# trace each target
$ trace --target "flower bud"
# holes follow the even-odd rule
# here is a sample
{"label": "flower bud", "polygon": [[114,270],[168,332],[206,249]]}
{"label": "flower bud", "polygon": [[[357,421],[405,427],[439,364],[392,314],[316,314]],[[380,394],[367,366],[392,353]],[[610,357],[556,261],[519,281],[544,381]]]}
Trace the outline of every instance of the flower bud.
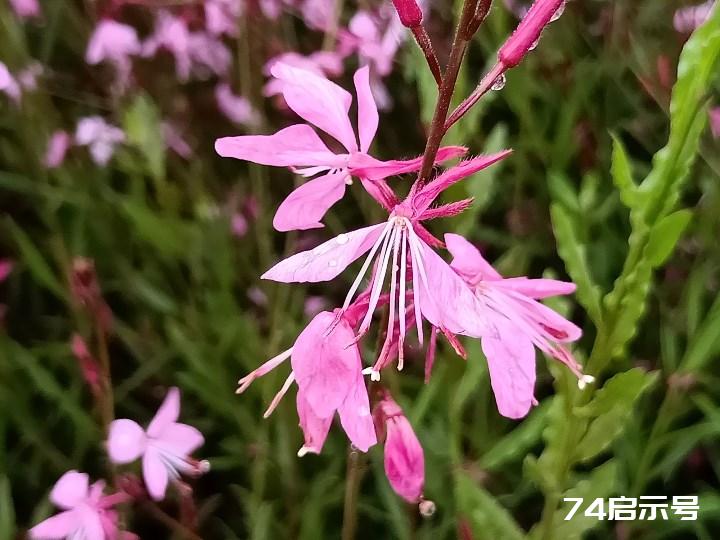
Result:
{"label": "flower bud", "polygon": [[100,376],[100,368],[96,361],[92,356],[88,348],[86,343],[79,334],[74,334],[71,341],[71,350],[79,365],[84,379],[95,396],[99,395],[101,391]]}
{"label": "flower bud", "polygon": [[565,0],[536,0],[514,32],[499,51],[498,56],[501,63],[508,69],[517,66],[524,57],[534,46],[543,30],[554,18],[565,2]]}
{"label": "flower bud", "polygon": [[401,23],[408,28],[416,28],[422,23],[423,15],[421,9],[415,0],[392,0],[394,6],[399,16]]}
{"label": "flower bud", "polygon": [[424,485],[424,455],[423,450],[409,422],[398,405],[386,391],[375,413],[374,418],[377,424],[380,419],[384,419],[384,425],[386,436],[384,451],[384,465],[386,476],[394,491],[408,502],[417,503],[422,496]]}

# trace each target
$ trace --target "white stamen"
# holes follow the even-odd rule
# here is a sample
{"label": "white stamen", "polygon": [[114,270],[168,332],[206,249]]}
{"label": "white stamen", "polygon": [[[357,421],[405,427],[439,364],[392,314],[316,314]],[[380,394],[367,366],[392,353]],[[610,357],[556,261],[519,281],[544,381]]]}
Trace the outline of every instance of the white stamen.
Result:
{"label": "white stamen", "polygon": [[377,250],[387,237],[388,232],[392,225],[391,221],[388,222],[378,238],[373,245],[355,280],[347,294],[341,311],[345,311],[349,306],[355,293],[359,287]]}
{"label": "white stamen", "polygon": [[577,385],[578,383],[578,388],[581,390],[585,389],[588,384],[592,384],[595,380],[596,379],[592,376],[588,375],[582,375],[579,379]]}
{"label": "white stamen", "polygon": [[414,232],[410,226],[408,229],[408,241],[410,248],[410,253],[412,265],[413,283],[413,296],[415,316],[419,344],[423,346],[423,336],[421,312],[420,297],[419,287],[421,286],[419,274],[421,270],[424,272],[420,258],[413,243]]}
{"label": "white stamen", "polygon": [[381,377],[380,376],[380,372],[373,369],[371,372],[371,381],[376,381],[374,382],[380,381]]}
{"label": "white stamen", "polygon": [[236,391],[236,394],[241,394],[248,388],[253,381],[271,371],[291,356],[293,348],[290,348],[267,361],[252,372],[238,381],[239,386]]}
{"label": "white stamen", "polygon": [[361,371],[362,375],[371,375],[373,372],[373,368],[372,366],[366,368]]}
{"label": "white stamen", "polygon": [[370,324],[371,319],[378,302],[384,281],[391,252],[389,248],[390,242],[394,242],[394,240],[399,231],[393,227],[392,233],[386,236],[386,240],[383,245],[381,253],[379,258],[380,266],[374,277],[373,286],[369,300],[368,309],[358,330],[358,335],[363,335],[367,330]]}
{"label": "white stamen", "polygon": [[282,398],[287,392],[294,381],[294,374],[292,371],[286,380],[280,390],[273,399],[268,408],[265,412],[263,416],[264,418],[268,418],[276,408]]}
{"label": "white stamen", "polygon": [[391,276],[388,321],[385,342],[383,349],[385,351],[385,345],[389,344],[392,340],[394,332],[396,303],[397,281],[397,276],[398,266],[397,264],[400,239],[402,235],[402,229],[396,230],[393,237],[393,258]]}

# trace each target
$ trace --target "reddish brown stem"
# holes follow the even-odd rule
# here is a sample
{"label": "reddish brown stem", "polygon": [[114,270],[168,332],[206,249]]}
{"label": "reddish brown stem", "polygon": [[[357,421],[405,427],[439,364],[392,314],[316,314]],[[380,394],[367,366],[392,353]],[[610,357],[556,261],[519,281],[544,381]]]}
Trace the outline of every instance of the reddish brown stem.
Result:
{"label": "reddish brown stem", "polygon": [[423,53],[433,76],[438,86],[440,86],[442,82],[442,75],[439,63],[430,38],[426,30],[423,25],[418,25],[418,26],[411,28],[411,30],[416,41]]}

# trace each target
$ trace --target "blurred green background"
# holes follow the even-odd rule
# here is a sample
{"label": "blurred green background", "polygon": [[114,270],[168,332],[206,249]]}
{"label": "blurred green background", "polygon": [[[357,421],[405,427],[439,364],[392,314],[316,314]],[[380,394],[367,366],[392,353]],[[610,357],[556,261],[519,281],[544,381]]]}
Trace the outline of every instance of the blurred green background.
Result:
{"label": "blurred green background", "polygon": [[[717,50],[687,56],[693,95],[676,103],[673,119],[686,131],[670,131],[670,97],[686,35],[673,29],[673,12],[685,3],[662,0],[572,1],[526,62],[509,74],[505,89],[494,93],[452,131],[445,142],[466,144],[474,154],[512,146],[512,157],[456,187],[449,197],[475,196],[475,206],[463,216],[431,224],[435,233],[459,232],[478,242],[504,275],[572,277],[581,287],[576,297],[552,304],[585,329],[575,352],[583,364],[594,349],[599,385],[616,375],[600,403],[583,409],[571,376],[539,357],[536,394],[540,403],[523,422],[507,421],[497,413],[479,343],[467,340],[467,363],[442,344],[430,384],[423,384],[423,353],[409,351],[405,372],[383,378],[410,419],[426,452],[426,498],[435,502],[437,512],[427,519],[393,494],[384,476],[381,447],[361,459],[363,470],[358,509],[358,538],[443,539],[512,539],[531,538],[712,539],[720,537],[720,383],[717,360],[720,349],[720,151],[720,141],[704,128],[707,106],[718,105]],[[339,538],[342,522],[348,441],[339,429],[333,429],[321,456],[295,457],[302,440],[291,395],[267,421],[261,415],[287,373],[271,373],[242,396],[234,396],[235,380],[290,345],[307,322],[305,297],[321,296],[332,306],[344,298],[348,279],[311,287],[260,282],[259,275],[282,256],[383,216],[358,186],[329,214],[325,230],[281,235],[272,230],[273,211],[294,185],[291,173],[218,158],[212,144],[219,135],[273,132],[290,118],[261,95],[263,63],[282,45],[309,53],[322,47],[323,33],[309,30],[291,13],[272,21],[243,17],[233,44],[233,85],[263,114],[252,131],[233,126],[214,109],[212,82],[178,83],[170,62],[138,60],[134,68],[138,84],[119,97],[108,92],[113,73],[84,63],[85,48],[103,1],[47,0],[40,23],[24,23],[0,0],[0,61],[15,68],[37,59],[46,69],[35,91],[24,94],[20,106],[0,94],[0,252],[15,265],[0,289],[3,312],[0,333],[0,540],[24,537],[22,532],[52,512],[46,493],[63,472],[74,467],[99,478],[105,474],[102,433],[69,339],[77,332],[93,343],[93,320],[73,299],[69,278],[76,257],[93,259],[104,298],[114,315],[108,341],[117,416],[148,422],[170,385],[182,388],[182,420],[198,427],[207,438],[198,455],[211,461],[212,471],[194,483],[200,534],[205,539]],[[386,84],[395,106],[383,114],[373,156],[391,158],[420,154],[437,93],[421,56],[409,41],[402,46]],[[610,522],[584,517],[565,522],[562,497],[642,496],[699,494],[699,520]],[[41,164],[51,132],[98,113],[124,129],[128,137],[107,167],[96,167],[83,149],[73,149],[62,166],[50,171]],[[517,19],[498,1],[472,44],[455,98],[472,90]],[[446,57],[456,7],[438,1],[426,20],[442,62]],[[179,118],[195,154],[186,160],[166,150],[161,134],[161,119]],[[128,528],[146,539],[173,537],[149,512],[128,515]],[[159,2],[147,1],[123,7],[123,18],[146,32]],[[671,138],[670,157],[653,169],[652,158]],[[655,255],[641,250],[626,260],[634,242],[654,242]],[[355,66],[351,58],[338,82],[348,89]],[[244,235],[233,231],[232,222],[239,214],[249,223]],[[654,234],[661,220],[678,208],[688,209]],[[636,182],[654,171],[643,190],[627,184],[630,169]],[[345,24],[359,6],[345,2],[340,22]],[[719,41],[715,27],[695,48]],[[625,277],[615,297],[599,300]],[[172,516],[178,508],[172,498],[162,506]]]}

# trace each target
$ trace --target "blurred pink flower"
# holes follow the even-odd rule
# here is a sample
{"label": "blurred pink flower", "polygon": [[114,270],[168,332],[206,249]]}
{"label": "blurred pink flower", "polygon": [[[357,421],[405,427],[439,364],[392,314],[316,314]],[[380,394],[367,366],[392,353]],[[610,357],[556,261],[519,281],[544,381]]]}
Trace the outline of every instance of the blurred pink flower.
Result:
{"label": "blurred pink flower", "polygon": [[720,138],[720,107],[713,107],[709,112],[711,132],[715,138]]}
{"label": "blurred pink flower", "polygon": [[304,313],[306,317],[311,318],[327,308],[328,304],[328,300],[326,298],[319,296],[310,296],[305,299],[304,306]]}
{"label": "blurred pink flower", "polygon": [[265,292],[257,286],[252,287],[248,288],[247,293],[248,298],[256,305],[262,307],[267,306],[268,302],[268,298]]}
{"label": "blurred pink flower", "polygon": [[0,92],[4,92],[9,97],[17,104],[20,102],[21,94],[21,88],[4,63],[0,62]]}
{"label": "blurred pink flower", "polygon": [[235,95],[228,83],[222,82],[215,87],[215,96],[218,107],[225,117],[237,125],[253,125],[258,123],[258,114],[252,107],[248,99],[243,96]]}
{"label": "blurred pink flower", "polygon": [[[345,153],[335,153],[327,147],[309,124],[295,124],[268,136],[242,136],[221,138],[216,141],[215,148],[219,155],[267,165],[290,167],[296,173],[306,177],[315,177],[291,193],[281,204],[274,217],[273,224],[278,231],[301,230],[324,227],[320,221],[329,208],[342,198],[353,176],[358,176],[369,193],[382,188],[381,181],[390,176],[416,171],[421,166],[421,158],[401,161],[395,160],[383,162],[372,157],[367,153],[377,131],[379,116],[369,85],[369,71],[367,67],[359,69],[354,76],[358,107],[358,127],[360,146],[348,114],[353,97],[338,85],[311,72],[280,63],[272,65],[272,74],[282,82],[281,90],[289,107],[303,119],[336,139],[344,147]],[[440,150],[437,160],[442,161],[464,154],[465,149],[461,147],[447,147]]]}
{"label": "blurred pink flower", "polygon": [[384,466],[386,475],[394,491],[408,502],[415,503],[419,501],[423,492],[425,476],[424,453],[421,445],[408,420],[399,406],[390,396],[389,392],[385,391],[373,414],[378,431],[385,434],[384,457]]}
{"label": "blurred pink flower", "polygon": [[391,8],[375,14],[365,11],[358,11],[350,21],[347,32],[342,32],[339,37],[341,41],[341,50],[345,52],[352,51],[356,52],[362,64],[371,66],[372,72],[380,77],[385,77],[392,72],[394,59],[400,45],[406,36],[406,30]]}
{"label": "blurred pink flower", "polygon": [[488,330],[480,335],[483,351],[487,359],[492,386],[500,414],[510,418],[523,418],[536,402],[534,395],[535,371],[535,347],[566,365],[578,378],[580,388],[592,381],[592,377],[582,374],[582,368],[563,344],[579,340],[582,332],[578,327],[537,300],[553,296],[572,294],[576,288],[574,284],[550,279],[504,278],[484,259],[477,248],[458,234],[445,234],[445,241],[448,249],[453,256],[451,267],[473,290],[482,306],[482,311]]}
{"label": "blurred pink flower", "polygon": [[106,61],[115,66],[121,86],[125,87],[129,79],[132,65],[131,56],[141,54],[141,45],[136,30],[131,26],[108,19],[102,19],[97,25],[88,43],[85,58],[87,63],[93,65]]}
{"label": "blurred pink flower", "polygon": [[72,143],[72,139],[69,133],[63,130],[57,130],[50,136],[43,161],[44,166],[49,169],[53,169],[59,167],[64,161],[67,151]]}
{"label": "blurred pink flower", "polygon": [[71,341],[71,350],[73,355],[78,362],[83,378],[90,388],[94,396],[99,397],[101,392],[100,372],[100,368],[97,362],[93,357],[89,350],[85,341],[80,334],[73,334]]}
{"label": "blurred pink flower", "polygon": [[14,261],[10,259],[0,259],[0,283],[6,280],[11,273],[15,265]]}
{"label": "blurred pink flower", "polygon": [[10,0],[11,6],[18,17],[23,18],[39,17],[42,14],[38,0]]}
{"label": "blurred pink flower", "polygon": [[[413,185],[406,199],[400,203],[391,191],[378,198],[390,214],[387,222],[344,233],[310,250],[298,253],[281,261],[263,274],[260,278],[287,283],[314,283],[332,280],[356,260],[370,251],[348,293],[340,313],[344,313],[351,307],[351,302],[377,254],[371,281],[371,289],[364,318],[359,326],[357,340],[367,332],[374,312],[379,304],[386,275],[390,268],[390,301],[385,342],[382,349],[387,351],[395,337],[395,324],[398,323],[398,370],[403,368],[403,346],[406,333],[407,267],[411,267],[413,288],[412,299],[419,344],[423,343],[422,318],[426,319],[431,325],[449,333],[480,337],[487,335],[488,330],[483,307],[470,288],[431,247],[442,245],[421,223],[425,220],[456,215],[469,207],[471,199],[432,207],[439,194],[450,186],[506,157],[511,151],[473,158],[447,170],[423,186]],[[387,364],[382,354],[371,373],[372,379],[379,380],[379,370]]]}
{"label": "blurred pink flower", "polygon": [[167,396],[145,431],[133,420],[119,418],[110,424],[107,445],[109,457],[113,463],[120,464],[130,463],[142,457],[143,474],[147,489],[153,499],[160,500],[164,499],[169,480],[178,481],[181,473],[193,476],[197,476],[209,471],[209,463],[205,461],[196,461],[188,456],[205,442],[202,434],[194,427],[177,422],[180,411],[180,389],[172,387],[168,392]]}
{"label": "blurred pink flower", "polygon": [[127,494],[120,492],[107,496],[103,495],[105,484],[102,480],[89,485],[89,478],[87,474],[72,470],[65,473],[57,482],[51,492],[50,499],[62,512],[49,518],[29,530],[29,537],[34,540],[84,539],[89,540],[128,540],[138,538],[130,533],[118,532],[118,516],[112,507],[130,499]]}
{"label": "blurred pink flower", "polygon": [[103,166],[107,164],[111,158],[117,145],[125,141],[125,135],[122,130],[108,123],[101,116],[93,116],[80,119],[77,125],[75,135],[75,144],[88,147],[91,155],[96,164]]}
{"label": "blurred pink flower", "polygon": [[204,9],[206,28],[212,34],[218,36],[224,34],[233,37],[237,36],[239,21],[245,10],[245,0],[205,0],[203,7]]}
{"label": "blurred pink flower", "polygon": [[165,145],[181,157],[185,159],[189,159],[193,153],[192,149],[175,125],[169,122],[162,122],[161,127]]}
{"label": "blurred pink flower", "polygon": [[327,31],[331,24],[332,19],[334,18],[336,0],[303,0],[300,6],[300,12],[305,23],[309,28],[322,31]]}
{"label": "blurred pink flower", "polygon": [[293,370],[265,413],[267,419],[294,381],[298,384],[297,409],[301,427],[305,437],[305,443],[297,453],[301,457],[308,453],[320,453],[335,413],[339,414],[342,426],[353,445],[364,452],[376,443],[376,436],[370,411],[367,390],[363,379],[362,364],[359,350],[354,341],[353,327],[357,322],[357,315],[353,308],[344,313],[324,311],[315,316],[297,338],[292,348],[273,358],[240,380],[237,393],[243,393],[255,379],[268,373],[290,357]]}
{"label": "blurred pink flower", "polygon": [[232,215],[231,224],[231,230],[234,236],[239,238],[243,237],[247,234],[248,228],[248,222],[246,218],[240,213],[236,213]]}
{"label": "blurred pink flower", "polygon": [[142,44],[142,55],[146,57],[155,56],[160,49],[168,50],[174,57],[177,76],[182,81],[186,81],[193,75],[199,78],[206,78],[212,74],[221,76],[227,73],[231,62],[231,53],[218,37],[208,32],[190,32],[187,25],[186,21],[165,10],[159,10],[156,17],[154,31]]}
{"label": "blurred pink flower", "polygon": [[319,76],[335,77],[341,75],[343,71],[343,58],[339,53],[332,51],[319,51],[306,56],[293,52],[284,53],[273,58],[266,63],[264,67],[264,71],[265,75],[271,78],[265,86],[262,93],[266,96],[270,96],[282,93],[282,89],[283,83],[280,79],[272,78],[272,67],[278,63],[288,65],[314,73]]}
{"label": "blurred pink flower", "polygon": [[709,17],[716,0],[709,0],[702,4],[687,7],[676,10],[673,19],[674,28],[679,32],[684,33],[689,33],[705,22]]}

